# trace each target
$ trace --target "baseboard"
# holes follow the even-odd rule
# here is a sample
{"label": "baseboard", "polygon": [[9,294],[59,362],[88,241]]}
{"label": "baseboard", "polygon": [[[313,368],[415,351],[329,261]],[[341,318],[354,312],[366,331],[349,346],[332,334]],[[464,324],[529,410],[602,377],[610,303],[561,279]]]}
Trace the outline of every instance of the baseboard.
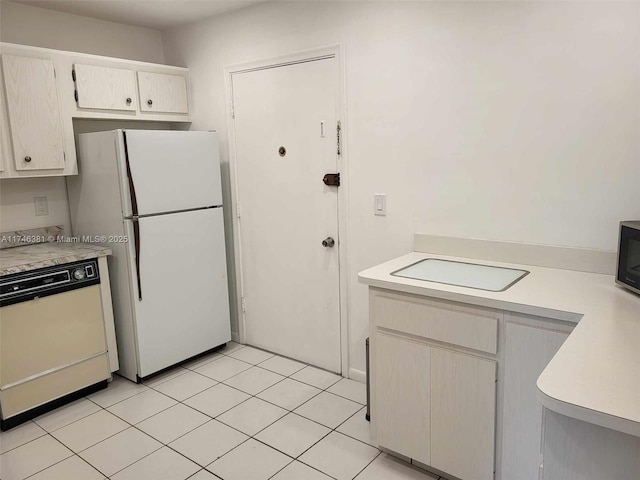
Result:
{"label": "baseboard", "polygon": [[357,381],[361,383],[366,383],[366,372],[364,371],[352,368],[349,368],[348,377],[350,379]]}
{"label": "baseboard", "polygon": [[502,262],[595,273],[613,275],[616,270],[616,252],[612,251],[589,249],[585,248],[511,242],[420,234],[414,234],[414,250],[423,253],[429,253],[466,258],[481,259]]}

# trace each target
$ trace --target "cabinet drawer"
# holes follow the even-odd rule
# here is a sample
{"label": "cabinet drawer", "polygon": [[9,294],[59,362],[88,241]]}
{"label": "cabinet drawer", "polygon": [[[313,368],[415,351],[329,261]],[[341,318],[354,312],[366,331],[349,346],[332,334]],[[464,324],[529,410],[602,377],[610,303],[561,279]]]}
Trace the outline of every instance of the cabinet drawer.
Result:
{"label": "cabinet drawer", "polygon": [[431,300],[407,294],[397,294],[389,292],[371,291],[371,310],[376,326],[476,350],[493,354],[497,354],[498,321],[502,312],[495,310],[467,306],[453,302]]}
{"label": "cabinet drawer", "polygon": [[74,64],[76,83],[78,107],[83,108],[110,110],[137,111],[135,72],[130,70],[79,64]]}

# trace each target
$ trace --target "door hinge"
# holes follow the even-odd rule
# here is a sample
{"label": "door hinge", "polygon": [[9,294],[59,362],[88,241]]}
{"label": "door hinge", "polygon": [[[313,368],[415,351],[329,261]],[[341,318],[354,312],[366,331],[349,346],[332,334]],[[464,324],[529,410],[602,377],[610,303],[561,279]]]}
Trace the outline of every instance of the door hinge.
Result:
{"label": "door hinge", "polygon": [[53,68],[54,78],[57,78],[57,75],[55,67]]}
{"label": "door hinge", "polygon": [[63,151],[63,161],[66,162],[66,152]]}
{"label": "door hinge", "polygon": [[76,80],[76,73],[74,69],[72,69],[72,78],[75,83]]}
{"label": "door hinge", "polygon": [[231,117],[234,118],[235,118],[235,108],[233,98],[231,101]]}
{"label": "door hinge", "polygon": [[339,187],[341,183],[340,180],[340,173],[329,173],[324,175],[323,180],[324,184],[328,186],[334,186]]}
{"label": "door hinge", "polygon": [[239,200],[236,204],[236,214],[237,218],[240,218],[241,216],[241,208]]}
{"label": "door hinge", "polygon": [[74,98],[77,103],[79,99],[78,95],[78,91],[76,90],[74,90]]}
{"label": "door hinge", "polygon": [[241,298],[241,302],[242,312],[246,312],[246,305],[245,298],[243,295]]}
{"label": "door hinge", "polygon": [[337,155],[341,156],[341,121],[338,121],[337,124],[337,130],[336,128],[337,134]]}

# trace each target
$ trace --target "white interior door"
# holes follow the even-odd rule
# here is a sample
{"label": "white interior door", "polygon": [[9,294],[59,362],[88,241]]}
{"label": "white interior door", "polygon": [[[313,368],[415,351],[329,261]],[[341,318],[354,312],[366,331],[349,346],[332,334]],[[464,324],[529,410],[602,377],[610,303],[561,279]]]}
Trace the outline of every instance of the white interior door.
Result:
{"label": "white interior door", "polygon": [[[336,62],[333,57],[301,63],[238,73],[232,75],[236,160],[240,215],[239,219],[246,342],[250,344],[336,372],[340,372],[340,331],[337,187],[323,184],[323,175],[337,172],[336,133]],[[328,237],[335,239],[335,247],[325,247],[322,243]]]}

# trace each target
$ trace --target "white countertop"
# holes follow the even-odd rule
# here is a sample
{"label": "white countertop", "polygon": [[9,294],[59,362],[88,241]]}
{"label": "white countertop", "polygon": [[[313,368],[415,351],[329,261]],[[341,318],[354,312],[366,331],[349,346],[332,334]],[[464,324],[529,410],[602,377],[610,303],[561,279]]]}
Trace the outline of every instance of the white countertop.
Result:
{"label": "white countertop", "polygon": [[[360,272],[359,277],[360,282],[371,286],[550,318],[577,323],[576,327],[538,379],[539,397],[545,407],[564,415],[640,437],[640,296],[615,285],[613,276],[507,263],[414,252]],[[527,270],[532,272],[504,292],[494,292],[393,276],[392,272],[426,258],[449,260]]]}
{"label": "white countertop", "polygon": [[112,253],[109,248],[93,244],[81,243],[72,243],[53,242],[49,243],[42,243],[16,247],[12,248],[7,248],[0,250],[0,276],[29,271],[40,268],[62,264],[109,255]]}

